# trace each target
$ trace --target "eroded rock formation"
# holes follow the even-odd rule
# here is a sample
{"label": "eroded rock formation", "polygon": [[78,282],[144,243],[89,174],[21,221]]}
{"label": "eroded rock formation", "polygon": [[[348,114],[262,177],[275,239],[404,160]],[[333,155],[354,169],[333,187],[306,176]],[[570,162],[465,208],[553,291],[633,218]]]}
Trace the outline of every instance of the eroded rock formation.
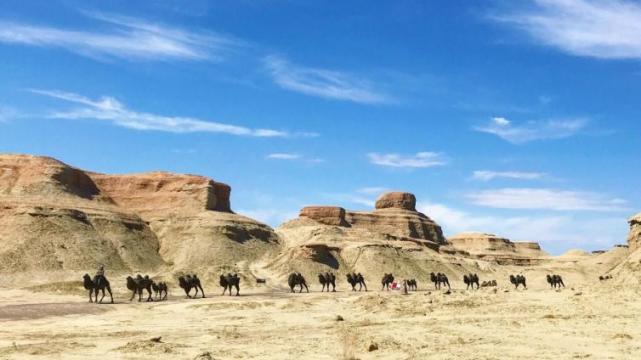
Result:
{"label": "eroded rock formation", "polygon": [[628,238],[628,242],[630,253],[641,247],[641,212],[628,220],[630,227]]}
{"label": "eroded rock formation", "polygon": [[497,236],[493,234],[474,232],[465,232],[452,236],[447,239],[449,246],[461,252],[483,259],[496,261],[502,264],[528,265],[534,262],[538,261],[547,256],[542,250],[539,244],[535,242],[513,242],[508,239]]}
{"label": "eroded rock formation", "polygon": [[[299,219],[309,219],[321,224],[348,227],[381,234],[393,238],[405,239],[424,240],[436,246],[445,242],[440,226],[425,215],[415,210],[416,198],[412,193],[390,192],[381,195],[376,202],[376,209],[371,212],[359,212],[347,211],[343,208],[334,206],[311,206],[303,208],[300,212]],[[295,226],[300,223],[295,220],[289,226]]]}
{"label": "eroded rock formation", "polygon": [[126,175],[109,175],[86,172],[51,158],[23,155],[0,155],[0,271],[93,269],[100,263],[112,270],[143,270],[168,265],[175,271],[203,269],[217,272],[219,268],[232,267],[241,262],[254,259],[276,248],[278,238],[270,227],[253,220],[233,213],[230,206],[231,187],[201,176],[175,174],[160,172]]}

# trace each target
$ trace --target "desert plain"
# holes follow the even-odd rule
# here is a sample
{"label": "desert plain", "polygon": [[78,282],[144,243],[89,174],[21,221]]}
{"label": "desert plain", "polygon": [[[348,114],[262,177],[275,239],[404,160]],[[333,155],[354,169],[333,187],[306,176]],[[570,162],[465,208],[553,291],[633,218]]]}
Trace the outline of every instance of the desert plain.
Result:
{"label": "desert plain", "polygon": [[[416,198],[405,192],[382,193],[372,211],[353,212],[338,206],[307,206],[294,218],[275,229],[231,211],[230,186],[200,176],[163,173],[107,175],[80,170],[50,158],[21,155],[1,155],[0,166],[0,359],[166,358],[189,359],[641,359],[641,327],[639,218],[622,219],[622,226],[630,226],[630,237],[615,247],[591,253],[575,249],[559,256],[548,255],[535,241],[515,241],[492,234],[473,232],[445,236],[437,223],[415,209]],[[169,284],[169,297],[166,301],[138,302],[124,284],[126,275],[144,274]],[[80,277],[85,273],[93,274],[103,264],[114,294],[114,303],[91,304]],[[202,280],[207,298],[188,299],[176,280],[178,276],[196,272]],[[399,284],[405,279],[417,279],[419,291],[381,290],[381,276],[391,271]],[[236,272],[241,278],[240,296],[221,295],[218,276]],[[286,280],[291,272],[303,273],[311,292],[291,293]],[[472,272],[478,274],[481,281],[496,280],[497,285],[468,290],[461,277]],[[353,291],[346,280],[347,273],[362,272],[370,291]],[[336,273],[336,292],[321,292],[318,273]],[[429,279],[432,271],[447,274],[453,289],[436,289]],[[513,273],[527,277],[527,289],[515,289],[508,279]],[[566,287],[553,288],[545,281],[548,274],[562,275]]]}

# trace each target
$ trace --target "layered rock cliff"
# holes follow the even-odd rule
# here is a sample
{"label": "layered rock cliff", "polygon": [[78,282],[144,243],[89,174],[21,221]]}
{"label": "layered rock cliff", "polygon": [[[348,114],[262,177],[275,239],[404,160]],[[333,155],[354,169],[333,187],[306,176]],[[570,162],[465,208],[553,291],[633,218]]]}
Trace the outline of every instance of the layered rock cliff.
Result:
{"label": "layered rock cliff", "polygon": [[200,270],[204,275],[217,273],[222,268],[238,267],[278,248],[278,239],[271,228],[254,220],[232,213],[230,203],[231,187],[201,176],[157,172],[128,175],[111,175],[86,172],[51,158],[23,155],[0,155],[0,271],[91,269],[102,263],[112,270],[148,270],[168,265],[174,271]]}
{"label": "layered rock cliff", "polygon": [[529,265],[547,257],[547,255],[536,242],[513,242],[508,239],[497,236],[493,234],[473,232],[465,232],[452,236],[447,239],[449,246],[458,251],[482,259],[495,261],[501,264]]}

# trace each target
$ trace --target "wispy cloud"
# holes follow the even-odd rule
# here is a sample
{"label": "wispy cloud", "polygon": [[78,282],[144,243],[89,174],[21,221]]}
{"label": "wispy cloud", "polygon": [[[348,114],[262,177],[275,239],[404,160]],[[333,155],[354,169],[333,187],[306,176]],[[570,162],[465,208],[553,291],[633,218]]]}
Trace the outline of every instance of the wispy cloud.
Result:
{"label": "wispy cloud", "polygon": [[354,75],[338,71],[323,69],[306,67],[295,64],[280,56],[271,55],[264,58],[264,63],[267,70],[275,83],[281,87],[290,90],[313,96],[370,104],[387,103],[393,101],[390,97],[374,89],[372,84],[368,80],[359,78]]}
{"label": "wispy cloud", "polygon": [[493,16],[494,20],[511,25],[526,33],[535,40],[543,44],[573,55],[610,59],[641,59],[641,5],[637,2],[617,0],[602,1],[596,0],[533,0],[533,6],[521,7],[516,10]]}
{"label": "wispy cloud", "polygon": [[479,170],[473,172],[472,178],[476,180],[485,181],[490,181],[499,178],[513,179],[524,180],[536,180],[541,179],[547,176],[547,174],[538,172],[530,172],[508,171],[499,171]]}
{"label": "wispy cloud", "polygon": [[566,138],[577,134],[587,125],[588,121],[582,118],[572,119],[533,121],[517,124],[503,117],[494,117],[485,125],[474,127],[474,130],[495,135],[505,140],[515,144],[521,144],[537,140],[554,139]]}
{"label": "wispy cloud", "polygon": [[234,125],[208,121],[195,118],[158,115],[144,112],[139,112],[129,109],[115,98],[104,96],[98,99],[93,99],[73,93],[54,90],[42,90],[32,89],[31,92],[77,104],[82,106],[66,111],[59,111],[49,114],[49,118],[68,119],[91,119],[109,122],[122,127],[139,130],[151,130],[178,133],[194,133],[198,132],[221,133],[242,136],[265,137],[285,137],[298,135],[283,131],[268,129],[255,129]]}
{"label": "wispy cloud", "polygon": [[374,153],[369,153],[368,156],[370,163],[383,166],[402,168],[425,168],[445,165],[448,161],[442,154],[434,152],[419,152],[413,155],[406,155],[391,153],[386,154]]}
{"label": "wispy cloud", "polygon": [[6,122],[15,117],[18,113],[16,110],[10,107],[0,104],[0,122]]}
{"label": "wispy cloud", "polygon": [[266,156],[267,159],[284,160],[296,160],[301,158],[301,154],[289,153],[273,153]]}
{"label": "wispy cloud", "polygon": [[309,163],[319,163],[324,162],[324,159],[304,156],[300,154],[296,153],[271,153],[266,156],[267,159],[273,160],[296,161],[303,161]]}
{"label": "wispy cloud", "polygon": [[[544,250],[551,250],[558,253],[573,247],[605,248],[620,242],[625,237],[626,227],[618,217],[593,219],[587,222],[572,215],[549,215],[503,216],[480,214],[462,210],[437,203],[419,202],[417,209],[436,221],[442,227],[447,236],[466,231],[473,231],[493,233],[514,240],[526,240],[543,242]],[[577,227],[576,223],[583,224]]]}
{"label": "wispy cloud", "polygon": [[91,13],[88,16],[109,24],[113,27],[107,31],[76,30],[6,21],[0,20],[0,42],[11,44],[17,44],[40,47],[59,48],[84,56],[101,59],[107,59],[116,58],[130,60],[220,60],[243,42],[230,36],[207,32],[189,31],[169,26],[153,23],[135,18],[109,14]]}
{"label": "wispy cloud", "polygon": [[471,193],[466,196],[472,203],[477,205],[495,208],[512,209],[542,209],[560,211],[629,211],[624,200],[616,198],[611,198],[602,194],[583,191],[561,190],[541,188],[502,188],[500,189],[486,190],[475,193]]}
{"label": "wispy cloud", "polygon": [[387,191],[389,191],[389,189],[384,187],[380,187],[376,186],[378,187],[366,187],[360,188],[356,190],[358,193],[369,195],[379,195]]}

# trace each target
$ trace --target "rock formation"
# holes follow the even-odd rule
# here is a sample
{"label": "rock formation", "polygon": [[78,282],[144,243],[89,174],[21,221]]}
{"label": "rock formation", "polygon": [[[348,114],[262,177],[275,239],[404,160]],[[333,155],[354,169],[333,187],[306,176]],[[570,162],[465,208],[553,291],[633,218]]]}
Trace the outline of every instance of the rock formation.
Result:
{"label": "rock formation", "polygon": [[143,270],[169,265],[173,271],[199,270],[217,273],[221,268],[239,266],[243,261],[254,260],[277,248],[278,238],[270,227],[253,220],[233,213],[230,206],[231,187],[201,176],[174,174],[161,172],[127,175],[108,175],[82,171],[51,158],[22,155],[0,155],[0,225],[3,230],[0,234],[0,271],[93,269],[99,264],[104,264],[111,270]]}
{"label": "rock formation", "polygon": [[376,200],[375,207],[377,209],[386,209],[388,208],[403,209],[411,211],[416,211],[415,204],[416,206],[416,199],[414,195],[410,193],[400,192],[389,192],[383,194]]}
{"label": "rock formation", "polygon": [[641,212],[628,220],[629,226],[630,224],[630,229],[628,237],[628,243],[630,252],[633,252],[641,246]]}
{"label": "rock formation", "polygon": [[102,194],[93,180],[84,172],[51,158],[22,155],[0,155],[0,254],[0,272],[16,272],[32,270],[48,270],[91,269],[102,263],[110,269],[148,269],[161,265],[163,261],[158,254],[159,243],[154,233],[140,217],[116,207],[110,197]]}
{"label": "rock formation", "polygon": [[345,226],[349,226],[345,219],[346,210],[340,207],[330,206],[308,206],[301,209],[299,216],[305,218],[311,219],[323,224],[328,225]]}
{"label": "rock formation", "polygon": [[369,212],[356,212],[333,206],[315,206],[302,208],[299,217],[281,225],[276,231],[283,243],[283,250],[280,255],[267,264],[267,268],[275,273],[284,275],[292,271],[301,271],[304,275],[314,277],[318,272],[331,271],[337,273],[342,279],[348,271],[360,271],[369,279],[378,279],[383,271],[392,272],[401,277],[420,276],[429,277],[429,271],[445,271],[447,264],[436,250],[445,243],[441,228],[427,216],[415,210],[416,198],[410,193],[387,193],[378,198],[376,209]]}
{"label": "rock formation", "polygon": [[[372,212],[352,212],[336,206],[311,206],[303,208],[300,212],[299,219],[309,219],[321,224],[348,227],[385,235],[390,238],[418,241],[437,247],[445,242],[440,226],[425,215],[415,210],[416,199],[413,194],[400,192],[383,193],[376,202],[376,209]],[[293,225],[297,224],[295,219]]]}
{"label": "rock formation", "polygon": [[495,261],[501,264],[512,264],[521,265],[530,264],[534,261],[538,261],[547,256],[541,249],[538,243],[534,242],[513,242],[505,238],[500,237],[493,234],[474,232],[464,232],[448,238],[447,240],[450,246],[456,250],[466,253],[478,258]]}

